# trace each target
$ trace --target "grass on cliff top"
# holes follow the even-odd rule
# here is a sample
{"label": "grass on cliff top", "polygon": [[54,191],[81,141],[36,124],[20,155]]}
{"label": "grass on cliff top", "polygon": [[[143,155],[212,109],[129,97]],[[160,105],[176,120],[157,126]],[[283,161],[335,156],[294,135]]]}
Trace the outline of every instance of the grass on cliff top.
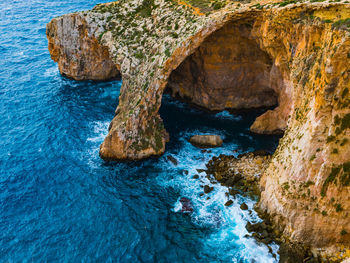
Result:
{"label": "grass on cliff top", "polygon": [[222,8],[226,5],[227,1],[225,0],[179,0],[180,3],[183,2],[193,7],[198,8],[199,8],[201,12],[206,13],[208,13],[214,10],[217,10]]}
{"label": "grass on cliff top", "polygon": [[350,30],[350,18],[346,18],[348,19],[342,19],[337,21],[332,24],[332,28],[342,29],[346,30]]}

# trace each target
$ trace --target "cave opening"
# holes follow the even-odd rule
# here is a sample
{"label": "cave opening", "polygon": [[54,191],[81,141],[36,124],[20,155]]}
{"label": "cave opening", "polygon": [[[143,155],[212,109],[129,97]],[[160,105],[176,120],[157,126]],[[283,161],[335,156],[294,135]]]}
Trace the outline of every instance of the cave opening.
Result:
{"label": "cave opening", "polygon": [[[202,44],[175,69],[170,75],[165,92],[170,93],[172,97],[182,100],[204,110],[213,111],[221,111],[225,110],[234,111],[245,111],[250,110],[263,109],[262,114],[279,106],[281,89],[283,89],[283,80],[281,75],[273,60],[267,52],[261,49],[258,40],[254,36],[252,31],[253,27],[253,21],[237,21],[228,23],[205,39]],[[278,127],[270,130],[266,129],[257,133],[276,134],[281,134],[283,130]]]}

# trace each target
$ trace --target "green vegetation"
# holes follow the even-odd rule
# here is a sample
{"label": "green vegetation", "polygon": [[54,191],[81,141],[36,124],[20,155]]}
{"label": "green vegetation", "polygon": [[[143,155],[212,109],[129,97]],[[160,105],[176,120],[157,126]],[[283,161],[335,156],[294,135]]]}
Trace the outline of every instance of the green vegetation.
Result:
{"label": "green vegetation", "polygon": [[330,174],[325,181],[322,187],[321,192],[321,196],[325,196],[328,188],[329,184],[335,181],[336,177],[340,171],[341,170],[340,167],[333,167]]}
{"label": "green vegetation", "polygon": [[342,132],[344,130],[350,128],[350,113],[347,114],[343,117],[341,121],[341,125],[340,128]]}
{"label": "green vegetation", "polygon": [[142,59],[144,56],[142,52],[137,52],[135,55],[136,58],[138,59]]}
{"label": "green vegetation", "polygon": [[332,136],[328,136],[326,142],[327,140],[327,143],[331,142],[335,140],[335,136],[331,135]]}
{"label": "green vegetation", "polygon": [[346,235],[347,233],[348,232],[344,229],[342,229],[340,233],[342,236]]}
{"label": "green vegetation", "polygon": [[165,51],[165,55],[168,57],[170,57],[171,54],[169,49],[167,48]]}
{"label": "green vegetation", "polygon": [[345,163],[344,162],[342,169],[343,167],[343,174],[340,178],[340,183],[344,186],[350,186],[350,161]]}
{"label": "green vegetation", "polygon": [[285,1],[280,3],[279,6],[282,7],[283,7],[289,4],[293,4],[299,2],[295,0],[287,0]]}
{"label": "green vegetation", "polygon": [[350,161],[345,163],[344,163],[335,167],[332,167],[331,171],[329,175],[323,184],[321,191],[321,196],[325,197],[329,184],[334,183],[336,184],[336,179],[339,174],[339,186],[350,186]]}
{"label": "green vegetation", "polygon": [[336,205],[335,203],[336,212],[340,212],[344,210],[343,209],[341,205],[342,204],[337,203]]}
{"label": "green vegetation", "polygon": [[156,8],[155,7],[155,5],[154,0],[143,0],[142,5],[139,6],[136,10],[137,14],[138,12],[140,16],[145,17],[150,17],[152,14],[152,9]]}
{"label": "green vegetation", "polygon": [[332,24],[332,28],[341,29],[343,29],[350,30],[350,18],[346,18],[348,19],[342,19],[337,21]]}
{"label": "green vegetation", "polygon": [[101,41],[103,36],[105,32],[103,32],[99,35],[98,40]]}
{"label": "green vegetation", "polygon": [[283,189],[288,190],[290,187],[288,182],[286,182],[282,184]]}

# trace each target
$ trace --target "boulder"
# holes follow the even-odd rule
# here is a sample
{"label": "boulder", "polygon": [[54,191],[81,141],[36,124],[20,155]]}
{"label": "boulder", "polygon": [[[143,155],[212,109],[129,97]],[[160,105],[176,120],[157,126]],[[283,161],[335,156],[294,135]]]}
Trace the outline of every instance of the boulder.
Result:
{"label": "boulder", "polygon": [[220,136],[216,135],[195,135],[189,139],[189,142],[193,145],[200,148],[205,148],[218,147],[222,146],[223,142]]}
{"label": "boulder", "polygon": [[248,210],[248,207],[246,203],[242,203],[240,207],[242,210]]}
{"label": "boulder", "polygon": [[204,193],[208,194],[209,193],[215,188],[208,186],[210,185],[205,185],[204,188]]}
{"label": "boulder", "polygon": [[228,200],[225,204],[225,206],[230,206],[234,203],[233,202],[232,200]]}

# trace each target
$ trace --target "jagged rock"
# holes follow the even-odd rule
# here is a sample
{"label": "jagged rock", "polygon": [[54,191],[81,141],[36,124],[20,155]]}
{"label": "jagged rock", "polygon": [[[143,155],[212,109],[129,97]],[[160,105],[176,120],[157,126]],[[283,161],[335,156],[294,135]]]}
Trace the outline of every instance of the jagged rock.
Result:
{"label": "jagged rock", "polygon": [[219,181],[221,181],[223,178],[221,174],[217,173],[215,173],[215,179]]}
{"label": "jagged rock", "polygon": [[238,191],[234,189],[230,189],[229,192],[230,195],[234,196],[240,193],[238,192],[240,191]]}
{"label": "jagged rock", "polygon": [[184,197],[183,196],[180,200],[180,201],[182,205],[182,209],[180,210],[184,213],[192,213],[193,211],[193,207],[191,202],[188,198]]}
{"label": "jagged rock", "polygon": [[97,38],[96,35],[100,33],[101,29],[91,23],[88,23],[84,17],[79,14],[72,14],[53,19],[47,26],[46,32],[48,39],[48,45],[51,57],[57,63],[61,74],[70,78],[78,80],[107,80],[121,76],[117,66],[113,61],[108,48],[100,43]]}
{"label": "jagged rock", "polygon": [[209,193],[215,188],[208,186],[210,185],[205,185],[204,188],[204,193],[208,194]]}
{"label": "jagged rock", "polygon": [[228,200],[225,204],[225,206],[230,206],[234,203],[233,202],[232,200]]}
{"label": "jagged rock", "polygon": [[189,139],[189,142],[193,145],[197,147],[203,148],[204,147],[208,148],[209,147],[221,147],[223,142],[220,136],[216,135],[195,135]]}
{"label": "jagged rock", "polygon": [[253,232],[254,230],[254,226],[249,222],[247,222],[246,227],[247,231],[249,232]]}
{"label": "jagged rock", "polygon": [[240,206],[241,209],[244,210],[248,210],[248,207],[246,203],[242,203]]}

